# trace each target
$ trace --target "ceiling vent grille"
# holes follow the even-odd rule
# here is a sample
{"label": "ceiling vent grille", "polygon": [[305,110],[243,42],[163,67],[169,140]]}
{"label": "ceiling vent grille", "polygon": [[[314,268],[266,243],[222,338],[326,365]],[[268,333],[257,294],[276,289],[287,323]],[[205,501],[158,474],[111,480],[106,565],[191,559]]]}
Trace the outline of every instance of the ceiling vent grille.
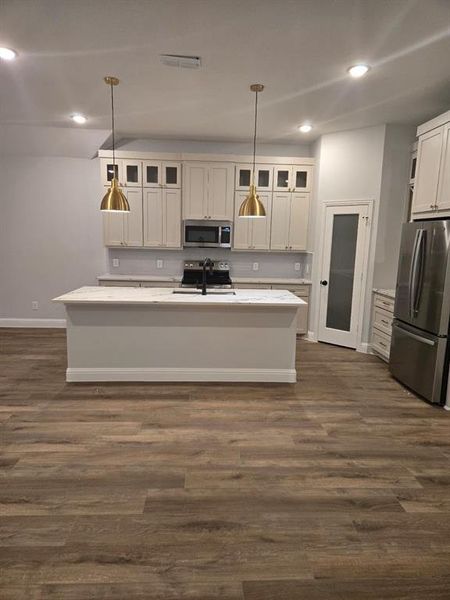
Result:
{"label": "ceiling vent grille", "polygon": [[196,69],[200,68],[201,64],[201,58],[197,56],[176,55],[168,54],[161,54],[160,59],[162,63],[167,66],[182,68],[192,69]]}

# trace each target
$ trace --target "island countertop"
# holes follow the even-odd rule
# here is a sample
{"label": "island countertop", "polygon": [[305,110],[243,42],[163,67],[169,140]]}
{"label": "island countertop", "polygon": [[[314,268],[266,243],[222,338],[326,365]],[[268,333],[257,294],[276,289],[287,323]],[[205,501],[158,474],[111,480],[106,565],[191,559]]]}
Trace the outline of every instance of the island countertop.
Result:
{"label": "island countertop", "polygon": [[240,305],[274,307],[299,307],[305,304],[305,301],[286,290],[246,289],[232,289],[232,293],[222,294],[209,290],[205,297],[199,293],[188,293],[188,289],[184,288],[185,293],[175,293],[173,288],[106,287],[98,286],[86,286],[72,291],[53,299],[53,301],[66,304],[109,305],[169,305],[192,306],[227,306]]}

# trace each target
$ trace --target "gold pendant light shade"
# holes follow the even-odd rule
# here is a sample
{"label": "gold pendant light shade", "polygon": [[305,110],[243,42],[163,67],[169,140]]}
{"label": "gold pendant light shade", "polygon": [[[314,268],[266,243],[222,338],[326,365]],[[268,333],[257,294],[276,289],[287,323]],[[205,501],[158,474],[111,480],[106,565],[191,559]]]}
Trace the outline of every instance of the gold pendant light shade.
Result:
{"label": "gold pendant light shade", "polygon": [[262,92],[264,88],[263,84],[252,84],[249,89],[255,93],[255,103],[254,124],[253,147],[252,182],[250,186],[248,195],[242,203],[239,210],[238,217],[251,218],[257,218],[266,217],[266,211],[264,206],[256,192],[255,177],[256,146],[257,134],[257,119],[258,97],[258,93]]}
{"label": "gold pendant light shade", "polygon": [[[130,207],[126,197],[120,188],[119,183],[116,177],[112,178],[110,187],[102,200],[100,210],[107,212],[130,212]],[[114,174],[116,172],[115,151],[115,131],[114,108],[114,99],[113,88],[119,84],[119,79],[113,76],[104,76],[104,82],[110,87],[111,97],[112,136],[113,170]]]}
{"label": "gold pendant light shade", "polygon": [[265,208],[263,204],[260,200],[256,192],[256,187],[253,183],[250,187],[249,193],[245,199],[242,203],[239,210],[239,217],[246,217],[251,218],[266,217],[266,213]]}
{"label": "gold pendant light shade", "polygon": [[100,210],[103,211],[126,212],[130,212],[130,207],[127,199],[119,187],[117,179],[113,178],[111,182],[111,187],[104,196],[102,200]]}

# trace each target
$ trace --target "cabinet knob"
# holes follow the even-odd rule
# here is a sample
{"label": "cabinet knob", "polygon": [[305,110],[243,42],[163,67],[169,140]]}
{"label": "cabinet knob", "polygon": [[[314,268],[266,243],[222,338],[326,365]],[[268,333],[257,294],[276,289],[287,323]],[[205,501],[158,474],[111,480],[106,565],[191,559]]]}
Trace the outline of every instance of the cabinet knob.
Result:
{"label": "cabinet knob", "polygon": [[328,281],[326,280],[321,280],[320,282],[320,286],[321,285],[325,287],[328,285]]}

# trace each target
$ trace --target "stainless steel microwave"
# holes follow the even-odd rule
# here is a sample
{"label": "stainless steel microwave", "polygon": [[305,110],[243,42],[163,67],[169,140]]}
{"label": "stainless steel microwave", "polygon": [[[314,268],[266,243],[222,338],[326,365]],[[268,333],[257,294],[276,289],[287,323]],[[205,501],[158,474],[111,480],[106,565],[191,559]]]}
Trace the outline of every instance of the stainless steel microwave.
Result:
{"label": "stainless steel microwave", "polygon": [[228,221],[215,221],[189,220],[184,222],[183,246],[188,247],[212,247],[231,248],[232,223]]}

